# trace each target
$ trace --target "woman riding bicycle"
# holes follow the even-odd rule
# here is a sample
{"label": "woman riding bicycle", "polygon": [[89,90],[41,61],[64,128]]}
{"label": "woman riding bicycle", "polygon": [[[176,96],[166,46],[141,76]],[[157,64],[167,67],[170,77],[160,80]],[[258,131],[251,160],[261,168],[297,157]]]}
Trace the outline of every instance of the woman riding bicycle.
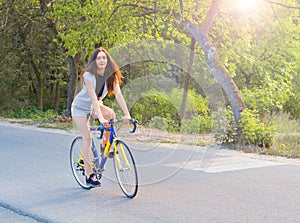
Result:
{"label": "woman riding bicycle", "polygon": [[92,170],[92,156],[91,143],[92,137],[89,128],[89,118],[92,109],[101,123],[106,125],[110,119],[115,119],[115,113],[111,108],[104,106],[102,101],[106,95],[111,96],[113,93],[124,114],[123,120],[130,120],[131,117],[119,86],[122,83],[121,78],[123,78],[116,63],[106,50],[102,47],[95,49],[88,63],[83,72],[82,78],[83,86],[80,92],[75,97],[72,104],[71,111],[72,118],[83,139],[83,160],[85,169],[86,181],[87,184],[93,187],[101,186],[101,184]]}

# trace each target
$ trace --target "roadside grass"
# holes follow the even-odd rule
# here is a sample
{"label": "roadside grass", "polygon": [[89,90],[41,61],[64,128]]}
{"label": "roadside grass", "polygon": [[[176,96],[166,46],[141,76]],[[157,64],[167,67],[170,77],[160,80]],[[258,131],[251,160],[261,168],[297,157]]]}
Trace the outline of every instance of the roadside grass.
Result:
{"label": "roadside grass", "polygon": [[30,125],[34,125],[38,127],[47,128],[52,128],[56,129],[69,130],[73,128],[72,120],[71,117],[67,117],[62,115],[59,115],[52,110],[48,110],[44,112],[39,111],[38,109],[34,107],[30,107],[30,108],[21,109],[15,112],[12,112],[8,114],[3,115],[3,117],[0,117],[2,119],[4,119],[12,123],[16,123]]}
{"label": "roadside grass", "polygon": [[239,150],[246,152],[254,152],[260,154],[276,156],[281,156],[289,158],[300,158],[300,120],[291,119],[289,115],[285,113],[279,113],[281,114],[272,115],[270,118],[270,122],[273,126],[277,133],[274,137],[274,141],[272,147],[268,148],[257,147],[253,146],[248,146],[240,147]]}
{"label": "roadside grass", "polygon": [[271,149],[266,149],[262,152],[265,154],[271,155],[282,156],[290,158],[300,158],[300,120],[295,120],[290,118],[289,114],[285,113],[281,113],[279,114],[273,115],[270,120],[274,123],[275,128],[278,133],[275,135],[274,139],[274,143]]}
{"label": "roadside grass", "polygon": [[286,133],[282,134],[277,134],[275,137],[275,142],[273,148],[269,150],[266,150],[265,153],[267,155],[271,155],[282,156],[290,158],[300,158],[300,133]]}

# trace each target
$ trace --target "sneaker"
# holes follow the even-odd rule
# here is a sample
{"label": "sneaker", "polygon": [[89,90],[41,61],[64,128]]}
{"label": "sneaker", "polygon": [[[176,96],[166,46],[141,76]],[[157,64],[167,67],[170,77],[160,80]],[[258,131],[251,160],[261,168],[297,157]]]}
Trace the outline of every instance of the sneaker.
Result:
{"label": "sneaker", "polygon": [[100,187],[101,185],[101,184],[97,178],[95,174],[91,174],[89,178],[86,178],[86,184],[91,187]]}

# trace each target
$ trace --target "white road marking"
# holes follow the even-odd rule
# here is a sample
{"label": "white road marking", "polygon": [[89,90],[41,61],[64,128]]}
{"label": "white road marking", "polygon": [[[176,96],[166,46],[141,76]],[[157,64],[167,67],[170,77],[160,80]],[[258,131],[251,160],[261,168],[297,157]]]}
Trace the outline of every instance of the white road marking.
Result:
{"label": "white road marking", "polygon": [[212,160],[202,160],[190,161],[179,163],[168,164],[167,166],[175,167],[180,168],[197,171],[201,171],[209,173],[215,173],[229,171],[241,170],[255,168],[274,166],[285,165],[285,163],[263,160],[254,159],[241,157],[222,157],[220,158],[216,158]]}

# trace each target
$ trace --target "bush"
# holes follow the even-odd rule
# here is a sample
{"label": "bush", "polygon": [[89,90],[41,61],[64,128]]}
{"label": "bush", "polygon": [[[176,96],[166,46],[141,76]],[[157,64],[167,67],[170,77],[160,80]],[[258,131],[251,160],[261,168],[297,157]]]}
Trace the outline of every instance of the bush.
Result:
{"label": "bush", "polygon": [[46,112],[42,112],[35,107],[29,107],[27,108],[23,108],[4,116],[4,117],[8,118],[23,119],[41,120],[42,121],[49,120],[55,118],[56,115],[54,111],[52,110],[47,110]]}
{"label": "bush", "polygon": [[242,130],[241,144],[246,145],[252,145],[267,148],[271,148],[274,142],[274,138],[275,132],[271,127],[266,125],[260,121],[259,116],[256,112],[248,109],[244,109],[241,114],[241,119],[238,127],[236,125],[231,110],[227,109],[225,112],[225,116],[224,127],[219,129],[215,137],[217,141],[223,144],[233,144],[238,143],[237,132],[237,128],[240,127]]}
{"label": "bush", "polygon": [[181,126],[182,132],[192,134],[207,133],[211,131],[212,122],[211,117],[212,116],[203,116],[199,115],[191,119],[183,119],[181,122]]}
{"label": "bush", "polygon": [[242,141],[244,145],[253,145],[261,147],[268,148],[272,147],[274,140],[275,131],[270,127],[266,126],[265,124],[260,122],[259,117],[259,116],[255,111],[247,109],[244,109],[241,114],[242,117],[240,121],[240,126],[242,129]]}
{"label": "bush", "polygon": [[180,111],[182,100],[183,90],[174,89],[169,93],[163,92],[159,92],[155,90],[142,94],[140,100],[135,103],[131,109],[131,115],[137,119],[138,119],[141,124],[148,126],[155,127],[161,129],[165,129],[172,132],[178,132],[182,129],[190,133],[198,132],[207,132],[210,130],[211,126],[210,110],[209,109],[207,100],[202,97],[201,95],[197,94],[192,90],[189,91],[183,120],[180,120]]}
{"label": "bush", "polygon": [[[138,119],[140,123],[144,125],[149,126],[150,121],[155,117],[159,117],[163,120],[164,120],[164,125],[167,125],[167,130],[171,130],[174,128],[175,131],[179,129],[179,114],[177,113],[177,109],[172,105],[170,101],[160,95],[151,93],[143,97],[138,101],[137,101],[131,109],[131,115],[137,119]],[[156,120],[156,125],[155,123],[156,127],[159,123],[157,118],[155,118]]]}
{"label": "bush", "polygon": [[221,111],[221,114],[218,114],[218,119],[217,123],[213,123],[216,125],[216,132],[215,137],[216,141],[222,144],[232,144],[237,142],[237,127],[235,123],[231,109],[226,109],[225,111]]}

